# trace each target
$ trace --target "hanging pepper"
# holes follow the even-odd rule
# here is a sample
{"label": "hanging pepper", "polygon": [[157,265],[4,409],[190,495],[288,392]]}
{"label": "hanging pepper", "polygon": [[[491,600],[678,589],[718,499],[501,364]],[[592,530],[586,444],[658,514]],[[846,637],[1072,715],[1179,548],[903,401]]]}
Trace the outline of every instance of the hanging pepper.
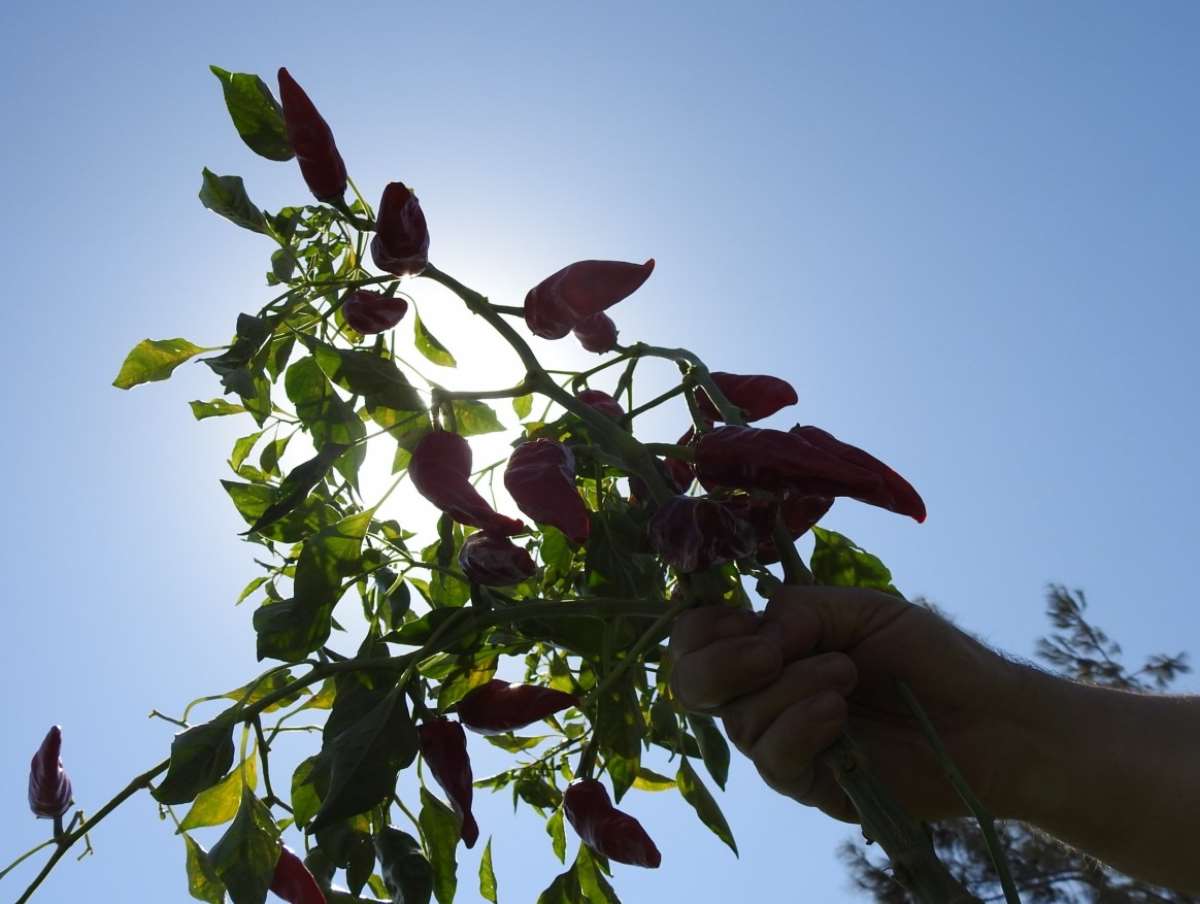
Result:
{"label": "hanging pepper", "polygon": [[48,732],[38,750],[32,758],[28,784],[28,802],[33,813],[40,818],[55,819],[64,815],[69,809],[73,801],[73,791],[70,779],[65,771],[60,757],[62,736],[60,726],[55,725]]}
{"label": "hanging pepper", "polygon": [[357,332],[364,335],[379,333],[395,327],[407,313],[408,302],[403,297],[388,297],[381,293],[363,289],[351,293],[342,304],[341,311],[346,323]]}
{"label": "hanging pepper", "polygon": [[575,543],[584,543],[590,534],[590,519],[588,510],[575,485],[575,467],[574,456],[570,449],[561,443],[546,439],[537,439],[518,446],[511,455],[504,474],[504,484],[517,506],[529,517],[535,521],[556,527]]}
{"label": "hanging pepper", "polygon": [[648,530],[651,544],[667,563],[682,573],[690,573],[755,553],[759,541],[752,525],[738,514],[733,507],[720,500],[679,495],[662,504],[651,519]]}
{"label": "hanging pepper", "polygon": [[786,529],[792,540],[796,540],[814,526],[829,510],[834,502],[832,497],[800,495],[788,492],[780,503],[769,500],[755,500],[744,505],[744,516],[752,525],[758,538],[758,545],[756,557],[761,564],[772,564],[780,559],[774,538],[774,524],[777,511],[781,515]]}
{"label": "hanging pepper", "polygon": [[618,330],[613,320],[606,313],[599,313],[586,318],[575,325],[572,332],[586,351],[602,354],[612,350],[617,345]]}
{"label": "hanging pepper", "polygon": [[525,530],[525,525],[521,521],[501,515],[490,506],[470,483],[472,456],[470,446],[466,439],[455,433],[447,431],[434,431],[422,438],[413,452],[408,470],[414,486],[423,497],[458,522],[500,535],[509,535]]}
{"label": "hanging pepper", "polygon": [[473,774],[467,750],[466,735],[460,723],[446,719],[436,719],[422,724],[419,729],[420,744],[422,757],[434,778],[446,794],[453,808],[460,818],[462,839],[468,848],[474,847],[479,835],[479,829],[471,810],[473,795]]}
{"label": "hanging pepper", "polygon": [[[686,460],[668,457],[664,461],[665,466],[678,493],[683,494],[689,489],[695,478],[695,469],[693,464]],[[685,433],[676,441],[675,445],[686,446],[693,446],[696,436],[694,427],[689,427]]]}
{"label": "hanging pepper", "polygon": [[548,277],[528,292],[525,301],[525,319],[532,333],[547,339],[559,339],[580,325],[588,336],[600,336],[602,331],[611,329],[614,342],[616,328],[583,322],[621,301],[639,288],[653,271],[655,260],[651,259],[640,265],[617,261],[586,260],[570,264]]}
{"label": "hanging pepper", "polygon": [[457,713],[462,724],[473,731],[486,735],[499,734],[522,728],[567,708],[578,705],[578,698],[571,694],[545,687],[523,684],[511,684],[499,679],[494,679],[468,693],[458,704]]}
{"label": "hanging pepper", "polygon": [[[749,422],[761,420],[798,401],[796,390],[786,381],[769,375],[744,375],[714,371],[710,375],[716,385],[732,404],[741,409],[744,419]],[[722,419],[716,406],[704,391],[698,391],[695,397],[701,412],[714,421]]]}
{"label": "hanging pepper", "polygon": [[470,536],[464,541],[459,554],[459,563],[464,573],[472,582],[488,586],[507,586],[520,583],[536,573],[536,565],[528,552],[505,537],[480,531]]}
{"label": "hanging pepper", "polygon": [[619,402],[609,394],[600,390],[590,389],[580,390],[575,396],[578,400],[615,420],[619,420],[624,417],[625,412]]}
{"label": "hanging pepper", "polygon": [[565,792],[563,806],[566,817],[581,840],[598,853],[614,861],[642,867],[657,868],[661,862],[661,855],[653,841],[635,818],[614,807],[603,784],[593,779],[583,779],[572,782]]}
{"label": "hanging pepper", "polygon": [[311,192],[319,201],[332,202],[343,198],[347,185],[347,170],[336,145],[330,128],[299,84],[291,77],[286,68],[279,68],[278,75],[282,111],[289,142],[295,152],[303,177]]}
{"label": "hanging pepper", "polygon": [[283,846],[276,864],[269,890],[289,904],[326,904],[326,898],[315,878],[300,858],[287,847]]}
{"label": "hanging pepper", "polygon": [[376,233],[370,245],[372,258],[376,266],[382,270],[400,276],[413,276],[419,274],[427,265],[430,238],[425,218],[417,198],[408,187],[398,181],[387,184],[380,202],[376,222]]}

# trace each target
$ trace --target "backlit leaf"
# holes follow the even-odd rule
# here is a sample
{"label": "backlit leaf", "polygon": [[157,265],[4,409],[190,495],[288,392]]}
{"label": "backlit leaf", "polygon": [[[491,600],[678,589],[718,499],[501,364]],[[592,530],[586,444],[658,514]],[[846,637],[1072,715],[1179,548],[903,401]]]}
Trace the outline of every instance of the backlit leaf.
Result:
{"label": "backlit leaf", "polygon": [[182,338],[160,340],[145,339],[130,351],[112,385],[118,388],[127,389],[143,383],[166,380],[177,366],[206,350]]}

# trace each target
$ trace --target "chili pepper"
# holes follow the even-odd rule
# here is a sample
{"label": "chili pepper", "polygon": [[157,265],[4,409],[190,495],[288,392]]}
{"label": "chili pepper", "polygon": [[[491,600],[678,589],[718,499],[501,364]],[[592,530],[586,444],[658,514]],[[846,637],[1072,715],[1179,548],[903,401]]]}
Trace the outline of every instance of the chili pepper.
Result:
{"label": "chili pepper", "polygon": [[575,485],[575,467],[574,456],[570,449],[561,443],[546,439],[537,439],[517,447],[511,455],[504,474],[504,484],[518,507],[531,519],[556,527],[576,543],[584,543],[590,534],[590,519],[588,510]]}
{"label": "chili pepper", "polygon": [[770,564],[780,560],[774,537],[774,524],[777,512],[782,515],[785,528],[794,541],[813,527],[830,509],[834,501],[833,497],[802,495],[788,492],[780,503],[770,500],[754,500],[745,503],[743,516],[751,523],[758,537],[757,559],[762,564]]}
{"label": "chili pepper", "polygon": [[347,185],[347,174],[345,165],[336,145],[330,128],[299,84],[291,77],[286,68],[280,68],[278,74],[282,111],[289,142],[295,152],[303,177],[311,192],[320,201],[331,202],[343,198]]}
{"label": "chili pepper", "polygon": [[[573,263],[549,276],[528,292],[525,301],[525,320],[533,334],[549,339],[558,339],[582,324],[584,331],[589,336],[600,335],[597,323],[583,324],[585,320],[613,306],[637,290],[654,270],[654,259],[649,259],[642,265],[617,261],[586,260]],[[615,342],[615,325],[611,330]]]}
{"label": "chili pepper", "polygon": [[[741,409],[744,419],[751,422],[763,419],[790,405],[796,404],[798,399],[795,389],[786,381],[769,375],[743,375],[714,371],[710,375],[716,385],[731,403]],[[713,420],[722,420],[718,409],[705,392],[696,392],[696,401],[702,413]]]}
{"label": "chili pepper", "polygon": [[[686,460],[667,457],[664,461],[666,469],[676,487],[677,492],[681,494],[687,491],[695,478],[695,469],[692,463]],[[686,446],[693,446],[695,441],[695,431],[693,427],[689,427],[685,433],[676,441],[675,445]]]}
{"label": "chili pepper", "polygon": [[563,806],[566,817],[582,841],[598,853],[614,861],[643,867],[656,868],[661,864],[661,855],[653,841],[634,817],[614,807],[603,784],[593,779],[581,779],[571,783],[565,792]]}
{"label": "chili pepper", "polygon": [[752,554],[757,548],[758,538],[752,525],[738,514],[734,507],[715,499],[678,495],[662,504],[651,519],[648,527],[650,543],[673,568],[682,573],[690,573]]}
{"label": "chili pepper", "polygon": [[617,345],[618,330],[613,320],[606,313],[599,313],[586,318],[575,325],[573,329],[574,334],[585,350],[598,354],[602,354],[612,350]]}
{"label": "chili pepper", "polygon": [[578,705],[578,698],[573,695],[550,688],[533,685],[509,683],[499,679],[494,679],[468,693],[458,704],[457,713],[462,724],[473,731],[484,735],[500,734],[524,727],[570,707]]}
{"label": "chili pepper", "polygon": [[28,802],[33,813],[39,818],[56,819],[67,813],[73,801],[73,791],[70,779],[65,771],[60,757],[62,736],[60,726],[55,725],[48,732],[31,762],[28,786]]}
{"label": "chili pepper", "polygon": [[578,392],[575,398],[615,420],[623,418],[625,413],[619,402],[609,394],[600,390],[586,389]]}
{"label": "chili pepper", "polygon": [[283,846],[276,864],[269,890],[289,904],[326,904],[326,898],[315,878],[300,858],[287,847]]}
{"label": "chili pepper", "polygon": [[525,530],[525,525],[521,521],[501,515],[490,506],[470,483],[472,456],[468,441],[456,433],[445,431],[434,431],[423,437],[414,450],[409,465],[409,474],[416,489],[427,500],[458,522],[500,535],[509,535]]}
{"label": "chili pepper", "polygon": [[464,573],[472,582],[488,586],[505,586],[517,584],[536,573],[536,565],[527,551],[511,542],[507,537],[479,531],[467,538],[463,544],[459,554],[459,563]]}
{"label": "chili pepper", "polygon": [[835,438],[828,432],[814,426],[796,426],[791,429],[790,433],[800,436],[814,446],[833,455],[842,460],[858,466],[879,476],[893,501],[893,505],[884,507],[896,512],[910,516],[920,523],[926,519],[926,509],[923,501],[911,484],[888,466],[865,451]]}
{"label": "chili pepper", "polygon": [[357,332],[364,335],[382,332],[394,328],[407,313],[408,304],[403,297],[388,297],[381,293],[363,289],[351,293],[343,303],[341,310],[346,323]]}
{"label": "chili pepper", "polygon": [[472,848],[478,839],[479,829],[471,811],[473,792],[473,775],[468,753],[465,733],[460,723],[446,719],[436,719],[422,724],[419,729],[421,754],[433,777],[446,793],[453,808],[461,819],[461,837],[468,848]]}
{"label": "chili pepper", "polygon": [[376,233],[371,243],[371,255],[376,266],[385,271],[400,276],[418,275],[428,265],[429,233],[425,218],[417,198],[408,187],[399,182],[392,182],[385,187],[376,218]]}

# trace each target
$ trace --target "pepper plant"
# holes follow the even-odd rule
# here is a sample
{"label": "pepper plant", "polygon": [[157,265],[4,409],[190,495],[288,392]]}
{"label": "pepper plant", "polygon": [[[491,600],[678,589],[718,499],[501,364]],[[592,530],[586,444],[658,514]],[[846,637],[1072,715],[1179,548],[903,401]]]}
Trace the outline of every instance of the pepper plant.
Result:
{"label": "pepper plant", "polygon": [[[471,812],[474,789],[506,789],[545,819],[557,857],[567,865],[567,824],[580,841],[566,871],[548,879],[542,902],[616,902],[613,862],[655,869],[662,857],[625,796],[629,788],[675,789],[705,825],[736,852],[734,837],[709,787],[725,785],[731,753],[710,717],[685,713],[671,694],[667,639],[673,620],[690,606],[751,607],[781,583],[769,566],[780,563],[784,582],[868,586],[897,594],[881,561],[818,522],[840,496],[924,520],[925,506],[911,484],[876,458],[812,425],[780,430],[746,426],[797,404],[796,391],[780,377],[713,372],[690,350],[620,341],[610,310],[651,278],[655,264],[590,259],[569,264],[531,287],[521,306],[499,305],[433,265],[426,217],[411,187],[392,181],[374,208],[351,181],[329,125],[286,68],[278,72],[280,103],[259,77],[213,67],[235,127],[249,149],[272,161],[295,160],[315,201],[267,213],[251,201],[240,177],[203,172],[200,201],[233,224],[275,241],[266,281],[279,292],[256,312],[239,314],[231,343],[215,350],[182,339],[144,340],[129,353],[114,383],[121,389],[166,378],[197,355],[219,380],[224,396],[192,405],[196,418],[242,416],[254,426],[233,444],[225,486],[260,568],[237,602],[251,598],[260,672],[237,691],[188,706],[168,754],[87,819],[79,811],[64,828],[73,790],[58,758],[62,735],[56,726],[34,759],[29,798],[35,813],[55,820],[49,861],[19,900],[26,901],[61,857],[124,800],[145,788],[181,829],[190,895],[209,903],[261,904],[271,891],[285,901],[451,902],[459,886],[455,849],[488,833]],[[871,837],[894,857],[897,877],[923,901],[973,900],[935,859],[926,829],[901,811],[847,736],[825,754]],[[453,366],[453,356],[409,310],[424,280],[443,285],[520,360],[525,376],[514,386],[451,391],[424,377],[409,362],[413,349],[438,366]],[[325,716],[311,731],[312,750],[282,787],[269,759],[280,733],[296,714]],[[548,371],[525,338],[528,333],[555,341],[572,334],[598,362],[582,372]],[[521,424],[506,460],[477,468],[469,438],[503,429],[495,405],[506,405]],[[675,443],[636,436],[639,415],[663,405],[686,406],[693,424]],[[393,485],[379,498],[366,500],[360,473],[368,445],[389,449]],[[639,404],[634,374],[649,359],[663,359],[678,370],[677,386]],[[485,740],[514,755],[512,768],[476,781],[468,749]],[[435,524],[415,523],[390,494],[404,480],[442,513]],[[652,771],[641,760],[652,746],[662,749],[677,772],[672,778]],[[480,869],[479,894],[497,901],[489,840]],[[206,852],[188,830],[227,823],[223,836]],[[397,777],[419,767],[419,798],[402,800]],[[806,564],[793,542],[810,531],[816,546]],[[283,831],[302,831],[304,854],[282,845]],[[482,494],[499,478],[513,504]],[[521,683],[495,677],[515,664],[525,670]],[[199,716],[216,699],[226,708]]]}

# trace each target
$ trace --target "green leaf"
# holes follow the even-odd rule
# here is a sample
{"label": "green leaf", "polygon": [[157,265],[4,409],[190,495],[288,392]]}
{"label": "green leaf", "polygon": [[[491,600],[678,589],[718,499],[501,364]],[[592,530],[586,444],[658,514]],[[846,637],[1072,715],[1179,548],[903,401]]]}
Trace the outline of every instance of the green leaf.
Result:
{"label": "green leaf", "polygon": [[[471,623],[474,613],[470,610],[445,608],[432,610],[419,618],[405,624],[397,630],[391,632],[383,637],[386,642],[414,646],[423,646],[448,619],[455,619],[457,627],[465,627]],[[462,642],[464,645],[470,643],[470,637]]]}
{"label": "green leaf", "polygon": [[566,842],[563,811],[561,807],[553,811],[546,824],[546,830],[552,841],[552,851],[561,863],[565,863]]}
{"label": "green leaf", "polygon": [[292,512],[308,495],[313,488],[318,485],[347,447],[336,444],[329,444],[322,447],[316,456],[296,466],[281,483],[275,494],[275,499],[255,521],[246,533],[259,532]]}
{"label": "green leaf", "polygon": [[140,384],[168,379],[176,367],[205,350],[182,338],[161,340],[145,339],[131,350],[124,361],[112,385],[121,389],[127,389]]}
{"label": "green leaf", "polygon": [[476,665],[471,656],[460,657],[464,667],[457,670],[439,686],[436,705],[439,711],[445,711],[458,702],[470,692],[491,680],[496,673],[497,657],[493,656]]}
{"label": "green leaf", "polygon": [[519,419],[523,420],[531,414],[533,403],[533,394],[526,394],[515,397],[512,401],[512,406],[515,413]]}
{"label": "green leaf", "polygon": [[182,804],[191,802],[200,792],[217,784],[231,767],[235,755],[232,724],[222,722],[219,715],[215,721],[190,728],[176,735],[172,742],[168,770],[162,781],[152,792],[155,799],[161,804]]}
{"label": "green leaf", "polygon": [[632,787],[639,790],[653,792],[659,792],[676,788],[675,780],[644,767],[639,767]]}
{"label": "green leaf", "polygon": [[276,161],[288,161],[295,155],[288,139],[281,108],[268,87],[258,75],[231,72],[213,65],[209,68],[221,83],[227,108],[239,135],[250,149],[261,156]]}
{"label": "green leaf", "polygon": [[382,828],[375,838],[376,852],[381,865],[382,877],[387,891],[399,904],[429,904],[433,893],[434,883],[433,868],[422,852],[420,843],[410,835],[396,828],[389,826]]}
{"label": "green leaf", "polygon": [[279,475],[279,462],[288,447],[292,434],[288,434],[282,437],[274,439],[263,448],[259,458],[259,465],[262,471],[271,475]]}
{"label": "green leaf", "polygon": [[451,402],[458,434],[466,437],[504,431],[505,427],[499,420],[494,410],[483,402],[472,400],[458,399]]}
{"label": "green leaf", "polygon": [[267,581],[267,576],[260,576],[252,579],[245,587],[237,599],[236,604],[239,604],[244,601]]}
{"label": "green leaf", "polygon": [[498,904],[496,876],[493,868],[491,838],[489,837],[482,855],[479,867],[479,891],[482,898],[494,904]]}
{"label": "green leaf", "polygon": [[456,367],[456,360],[446,347],[431,333],[427,329],[418,314],[414,314],[414,341],[417,349],[425,358],[437,365],[451,368]]}
{"label": "green leaf", "polygon": [[862,549],[846,536],[830,530],[815,527],[811,529],[815,539],[815,546],[811,559],[811,569],[817,584],[831,586],[867,587],[880,590],[898,596],[902,596],[891,582],[891,573],[879,558]]}
{"label": "green leaf", "polygon": [[[263,529],[260,533],[266,538],[291,543],[298,542],[337,522],[337,511],[320,499],[310,496],[302,501],[293,511]],[[274,487],[221,480],[222,484],[239,512],[248,524],[253,525],[276,500],[279,491]]]}
{"label": "green leaf", "polygon": [[359,444],[366,434],[364,424],[350,405],[338,396],[315,359],[311,356],[300,359],[287,368],[284,381],[286,393],[295,406],[297,416],[312,434],[314,445],[319,448],[332,443],[354,448],[341,457],[335,465],[350,481],[365,458],[365,444]]}
{"label": "green leaf", "polygon": [[202,420],[207,418],[233,415],[246,412],[245,407],[227,402],[223,399],[218,398],[207,402],[196,400],[189,402],[191,409],[196,420]]}
{"label": "green leaf", "polygon": [[537,746],[549,736],[520,737],[507,732],[507,734],[486,735],[485,739],[494,746],[498,747],[508,752],[516,753],[531,749]]}
{"label": "green leaf", "polygon": [[662,599],[663,595],[663,574],[656,557],[643,553],[645,530],[632,516],[626,507],[615,507],[592,513],[591,534],[586,548],[587,576],[588,586],[592,594],[630,598]]}
{"label": "green leaf", "polygon": [[683,797],[695,810],[701,821],[738,855],[738,850],[731,831],[718,805],[690,764],[686,757],[681,760],[681,765],[676,777],[676,783]]}
{"label": "green leaf", "polygon": [[712,717],[698,714],[688,714],[687,720],[697,740],[703,761],[709,773],[720,788],[724,790],[727,779],[730,762],[730,753],[728,745],[721,731]]}
{"label": "green leaf", "polygon": [[576,868],[574,864],[569,870],[557,876],[551,884],[539,895],[536,904],[589,904],[581,891]]}
{"label": "green leaf", "polygon": [[374,405],[407,412],[424,412],[426,408],[418,392],[398,369],[393,361],[373,351],[344,349],[335,347],[306,338],[306,343],[323,373],[335,384],[348,391],[362,396]]}
{"label": "green leaf", "polygon": [[219,783],[199,794],[180,825],[179,832],[194,828],[220,825],[234,818],[237,812],[244,788],[255,789],[257,784],[256,758],[251,754],[244,763],[236,767]]}
{"label": "green leaf", "polygon": [[621,904],[613,888],[608,882],[593,855],[586,845],[580,845],[575,862],[575,870],[581,891],[590,904]]}
{"label": "green leaf", "polygon": [[186,853],[186,866],[189,895],[194,899],[211,904],[224,904],[226,891],[225,886],[213,870],[209,860],[208,852],[188,835],[184,834]]}
{"label": "green leaf", "polygon": [[329,782],[329,764],[327,758],[320,754],[306,758],[300,763],[293,773],[291,785],[291,804],[296,825],[302,828],[308,825],[320,808],[322,799],[328,794]]}
{"label": "green leaf", "polygon": [[417,730],[409,714],[403,693],[397,687],[361,720],[336,736],[327,747],[331,763],[330,790],[309,828],[314,831],[337,820],[356,815],[389,798],[394,791],[398,773],[412,763],[418,748]]}
{"label": "green leaf", "polygon": [[605,758],[605,764],[613,783],[614,799],[618,802],[635,781],[640,763],[641,743],[645,728],[634,683],[633,671],[629,671],[597,700],[596,733],[600,741],[599,747]]}
{"label": "green leaf", "polygon": [[418,820],[429,850],[434,876],[434,891],[439,904],[450,904],[454,900],[457,883],[456,873],[457,869],[456,850],[461,830],[458,817],[452,810],[422,787],[420,791],[421,809]]}
{"label": "green leaf", "polygon": [[254,205],[247,196],[241,176],[219,176],[204,167],[202,175],[202,185],[199,194],[202,205],[243,228],[266,235],[268,231],[267,225],[263,212]]}
{"label": "green leaf", "polygon": [[269,810],[247,787],[243,792],[238,812],[229,828],[209,853],[209,860],[216,875],[224,883],[233,904],[264,904],[281,848],[280,833]]}
{"label": "green leaf", "polygon": [[262,436],[264,431],[260,431],[238,438],[235,442],[229,461],[231,468],[236,472],[238,471],[258,441]]}
{"label": "green leaf", "polygon": [[[240,687],[223,694],[224,698],[230,699],[243,706],[254,705],[267,696],[280,690],[293,681],[293,677],[289,669],[281,669],[255,679]],[[300,687],[261,710],[262,713],[270,713],[291,705],[311,692],[305,687]]]}

